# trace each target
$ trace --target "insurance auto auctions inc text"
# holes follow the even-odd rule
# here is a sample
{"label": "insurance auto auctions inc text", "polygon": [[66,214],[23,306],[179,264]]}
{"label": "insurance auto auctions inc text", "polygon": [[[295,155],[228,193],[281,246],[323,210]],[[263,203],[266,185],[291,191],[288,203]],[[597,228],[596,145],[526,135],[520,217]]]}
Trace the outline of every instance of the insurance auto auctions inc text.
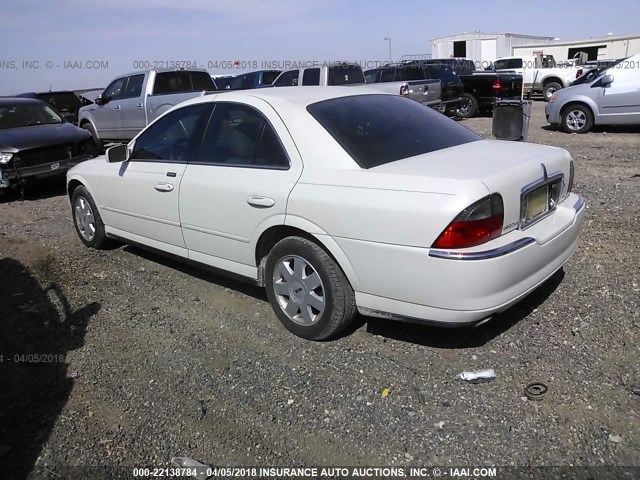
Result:
{"label": "insurance auto auctions inc text", "polygon": [[464,467],[460,468],[446,467],[253,467],[236,469],[229,467],[214,468],[209,472],[212,477],[232,477],[237,476],[259,478],[392,478],[396,477],[417,478],[462,477],[467,478],[496,477],[497,469],[489,467]]}

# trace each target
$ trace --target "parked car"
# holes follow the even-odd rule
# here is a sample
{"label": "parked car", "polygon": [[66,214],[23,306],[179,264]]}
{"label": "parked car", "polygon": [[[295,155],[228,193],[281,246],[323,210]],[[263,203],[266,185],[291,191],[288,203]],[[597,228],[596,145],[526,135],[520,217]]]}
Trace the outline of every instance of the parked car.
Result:
{"label": "parked car", "polygon": [[9,188],[20,188],[25,181],[64,174],[70,167],[95,156],[89,133],[64,120],[51,106],[41,100],[26,98],[0,98],[0,194]]}
{"label": "parked car", "polygon": [[413,79],[408,79],[405,69],[392,66],[387,66],[368,70],[364,72],[366,83],[378,85],[377,90],[383,91],[387,93],[396,93],[423,104],[438,109],[441,107],[442,97],[442,88],[440,80],[426,79],[417,80]]}
{"label": "parked car", "polygon": [[553,125],[559,125],[566,133],[585,133],[591,130],[594,125],[640,125],[640,55],[635,55],[605,70],[602,75],[590,83],[585,83],[556,92],[551,98],[545,109],[547,121]]}
{"label": "parked car", "polygon": [[235,90],[252,89],[267,86],[271,86],[281,72],[280,70],[261,70],[258,71],[240,74],[233,78],[230,83],[230,89]]}
{"label": "parked car", "polygon": [[104,248],[112,238],[158,250],[185,260],[224,271],[265,287],[274,312],[289,331],[306,339],[321,340],[335,335],[350,323],[356,312],[388,319],[410,319],[457,325],[475,324],[519,301],[557,271],[575,251],[584,214],[584,199],[572,192],[573,164],[567,150],[539,145],[483,140],[477,134],[427,107],[396,95],[375,93],[366,87],[257,90],[202,97],[180,104],[155,121],[127,145],[111,147],[105,156],[76,166],[67,177],[73,220],[80,239],[87,247]]}
{"label": "parked car", "polygon": [[28,92],[16,95],[17,98],[33,98],[41,100],[45,102],[51,106],[67,121],[74,124],[78,124],[78,112],[82,105],[81,99],[72,91],[51,91],[49,92]]}
{"label": "parked car", "polygon": [[451,66],[443,64],[429,64],[423,61],[407,61],[398,65],[376,69],[381,72],[380,79],[385,75],[391,75],[392,70],[394,73],[394,79],[406,81],[439,80],[441,87],[441,102],[438,109],[444,113],[453,113],[461,104],[463,97],[463,87],[462,82]]}
{"label": "parked car", "polygon": [[340,62],[317,67],[295,69],[283,72],[274,83],[274,87],[297,86],[350,86],[369,87],[375,91],[405,96],[411,99],[435,108],[441,107],[441,86],[439,80],[414,79],[410,81],[392,78],[394,71],[390,70],[383,74],[381,70],[379,78],[367,71],[369,78],[365,79],[365,74],[359,64],[344,62]]}
{"label": "parked car", "polygon": [[522,91],[522,75],[508,72],[497,72],[477,71],[473,61],[465,58],[451,58],[435,59],[419,60],[421,65],[432,65],[445,64],[452,68],[461,80],[463,87],[463,93],[462,100],[455,111],[455,115],[461,118],[470,118],[475,116],[481,111],[491,111],[497,99],[520,99]]}
{"label": "parked car", "polygon": [[503,57],[494,61],[491,69],[495,71],[512,71],[523,76],[524,85],[525,91],[534,93],[541,92],[545,101],[549,101],[549,99],[553,93],[561,89],[568,87],[576,77],[577,72],[580,67],[574,62],[557,63],[552,55],[530,55],[532,56],[514,57]]}
{"label": "parked car", "polygon": [[106,88],[94,104],[81,108],[79,114],[79,126],[90,132],[97,148],[101,150],[105,142],[122,142],[130,140],[156,118],[178,103],[216,90],[216,86],[210,75],[204,70],[159,70],[152,70],[136,72],[117,77]]}

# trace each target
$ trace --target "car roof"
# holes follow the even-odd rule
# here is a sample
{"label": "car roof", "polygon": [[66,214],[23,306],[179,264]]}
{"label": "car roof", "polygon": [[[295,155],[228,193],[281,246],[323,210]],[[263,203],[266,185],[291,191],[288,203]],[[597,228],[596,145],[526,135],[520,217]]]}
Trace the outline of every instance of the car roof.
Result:
{"label": "car roof", "polygon": [[6,97],[4,98],[0,98],[0,107],[12,106],[14,105],[37,104],[47,104],[41,100],[35,98],[19,97]]}
{"label": "car roof", "polygon": [[235,91],[231,90],[227,92],[218,92],[201,97],[197,97],[180,104],[180,106],[218,101],[240,101],[248,96],[261,99],[274,106],[296,106],[304,108],[311,104],[330,99],[351,96],[362,95],[385,94],[387,93],[375,91],[370,88],[357,86],[295,86],[291,87],[275,87]]}

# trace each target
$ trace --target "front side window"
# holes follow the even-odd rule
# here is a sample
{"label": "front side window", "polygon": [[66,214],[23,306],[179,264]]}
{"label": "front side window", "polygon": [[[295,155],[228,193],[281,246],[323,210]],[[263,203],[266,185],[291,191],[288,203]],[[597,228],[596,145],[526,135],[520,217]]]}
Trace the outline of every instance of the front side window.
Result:
{"label": "front side window", "polygon": [[326,100],[312,104],[307,107],[308,112],[325,128],[361,168],[367,169],[402,159],[447,148],[482,139],[477,134],[429,108],[414,101],[395,95],[357,95]]}
{"label": "front side window", "polygon": [[165,115],[154,123],[137,138],[130,159],[166,161],[175,162],[186,162],[196,147],[199,128],[210,109],[210,104],[198,104],[179,109]]}
{"label": "front side window", "polygon": [[206,131],[198,159],[198,163],[234,166],[245,166],[279,168],[289,168],[289,160],[277,135],[270,123],[260,112],[249,106],[231,103],[217,103]]}
{"label": "front side window", "polygon": [[275,87],[292,86],[298,86],[299,70],[291,70],[284,73],[280,76],[274,84]]}
{"label": "front side window", "polygon": [[126,83],[127,77],[123,77],[125,78],[120,78],[115,80],[106,88],[104,92],[103,97],[112,100],[117,100],[123,98],[125,85]]}

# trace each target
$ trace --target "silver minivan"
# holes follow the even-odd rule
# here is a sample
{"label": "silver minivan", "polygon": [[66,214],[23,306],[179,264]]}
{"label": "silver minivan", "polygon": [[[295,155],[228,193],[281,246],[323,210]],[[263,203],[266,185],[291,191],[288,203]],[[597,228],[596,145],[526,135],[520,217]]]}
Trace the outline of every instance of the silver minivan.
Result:
{"label": "silver minivan", "polygon": [[548,122],[553,125],[560,125],[565,132],[572,133],[586,133],[595,125],[640,125],[640,55],[636,55],[623,60],[606,70],[592,82],[566,88],[554,93],[545,107],[545,113]]}

